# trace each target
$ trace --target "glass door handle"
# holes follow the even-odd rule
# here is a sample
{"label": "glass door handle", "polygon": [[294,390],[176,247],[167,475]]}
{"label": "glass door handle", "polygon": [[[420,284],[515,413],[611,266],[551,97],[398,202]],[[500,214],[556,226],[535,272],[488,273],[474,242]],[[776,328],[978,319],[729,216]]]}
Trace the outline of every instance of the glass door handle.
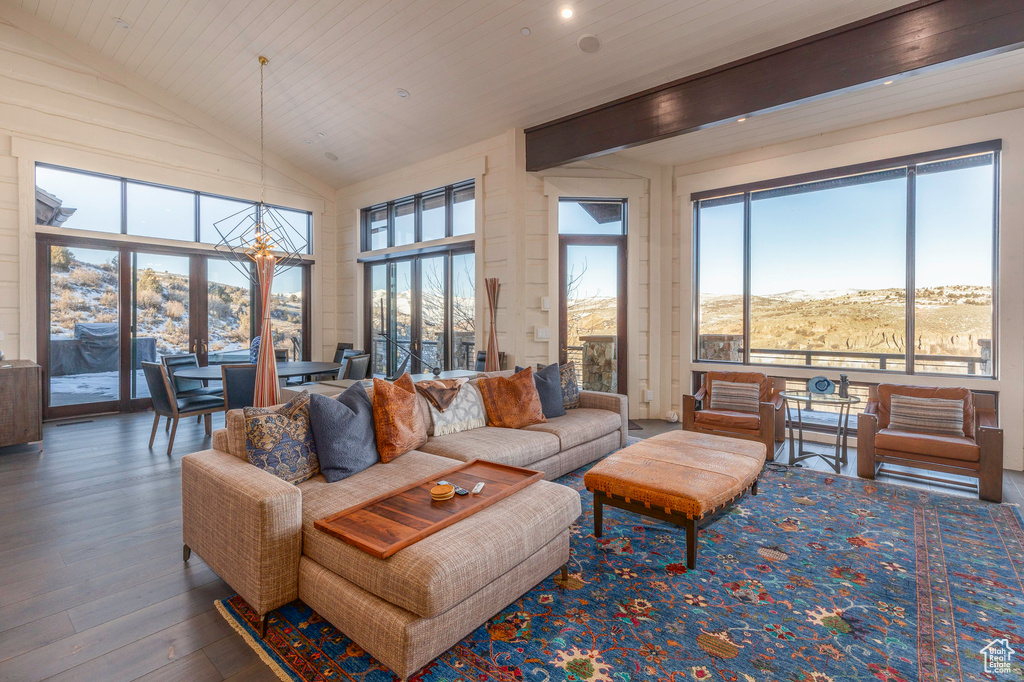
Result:
{"label": "glass door handle", "polygon": [[203,351],[204,354],[208,354],[208,345],[205,339],[202,343]]}
{"label": "glass door handle", "polygon": [[198,340],[193,340],[193,342],[191,350],[192,353],[196,353],[197,351]]}

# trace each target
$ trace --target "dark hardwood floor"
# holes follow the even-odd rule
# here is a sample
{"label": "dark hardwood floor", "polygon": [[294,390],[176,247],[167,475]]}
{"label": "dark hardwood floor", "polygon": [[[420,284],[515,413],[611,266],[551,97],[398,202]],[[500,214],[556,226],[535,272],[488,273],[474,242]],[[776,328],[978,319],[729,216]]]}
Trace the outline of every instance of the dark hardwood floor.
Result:
{"label": "dark hardwood floor", "polygon": [[[195,554],[187,565],[181,559],[180,456],[210,446],[202,425],[186,419],[179,425],[173,455],[166,456],[167,435],[161,430],[152,451],[147,449],[152,413],[143,413],[46,424],[43,453],[34,447],[0,449],[0,680],[128,680],[200,682],[226,680],[277,680],[213,607],[213,602],[232,592]],[[223,425],[223,416],[215,416],[214,427]]]}
{"label": "dark hardwood floor", "polygon": [[[166,433],[159,431],[153,451],[147,449],[152,413],[143,413],[46,424],[43,451],[35,447],[0,449],[0,680],[27,682],[39,680],[128,680],[200,682],[224,680],[269,681],[277,679],[213,608],[213,602],[232,592],[195,554],[187,565],[181,561],[180,510],[180,456],[210,446],[201,424],[185,419],[179,426],[173,456],[166,456]],[[1004,492],[1007,501],[1024,502],[1024,476],[1008,471]],[[630,435],[645,436],[680,426],[652,420]],[[223,416],[214,416],[215,429],[223,424]]]}

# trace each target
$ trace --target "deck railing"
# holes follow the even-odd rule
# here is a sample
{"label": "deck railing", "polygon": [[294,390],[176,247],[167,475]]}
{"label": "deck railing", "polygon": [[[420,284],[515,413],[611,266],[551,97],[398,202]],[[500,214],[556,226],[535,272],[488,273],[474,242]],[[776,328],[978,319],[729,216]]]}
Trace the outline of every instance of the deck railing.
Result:
{"label": "deck railing", "polygon": [[[765,349],[751,349],[750,354],[752,361],[756,358],[764,364],[798,364],[806,366],[816,366],[858,369],[876,369],[883,370],[892,369],[891,365],[905,365],[906,356],[902,353],[879,353],[848,351],[833,351],[786,349]],[[935,355],[915,354],[914,361],[917,367],[927,366],[941,368],[947,371],[954,367],[964,367],[967,375],[977,375],[979,366],[987,376],[987,359],[975,356]],[[838,363],[844,360],[860,361],[864,366],[848,363],[830,365],[822,362],[833,358]],[[772,363],[773,358],[800,358],[801,362]]]}

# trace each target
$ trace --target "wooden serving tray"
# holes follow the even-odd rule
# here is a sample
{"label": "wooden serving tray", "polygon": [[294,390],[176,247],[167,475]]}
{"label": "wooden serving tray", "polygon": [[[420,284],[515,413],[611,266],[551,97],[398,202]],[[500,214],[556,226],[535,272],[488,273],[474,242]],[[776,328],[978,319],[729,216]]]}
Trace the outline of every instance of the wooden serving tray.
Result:
{"label": "wooden serving tray", "polygon": [[[314,522],[316,528],[381,559],[387,558],[418,541],[507,497],[544,476],[542,472],[476,459]],[[477,495],[456,496],[446,501],[433,501],[429,490],[441,479],[470,491],[480,481],[486,482],[483,491]]]}

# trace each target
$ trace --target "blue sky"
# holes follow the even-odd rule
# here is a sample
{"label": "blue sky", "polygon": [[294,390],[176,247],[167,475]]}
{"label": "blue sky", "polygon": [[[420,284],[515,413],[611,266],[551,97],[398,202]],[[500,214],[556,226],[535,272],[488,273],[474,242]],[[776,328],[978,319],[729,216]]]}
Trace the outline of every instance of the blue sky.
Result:
{"label": "blue sky", "polygon": [[[905,283],[905,247],[906,185],[903,178],[829,190],[752,201],[752,238],[751,289],[756,296],[798,290],[816,291],[902,287]],[[916,228],[916,282],[919,287],[960,284],[990,286],[992,277],[992,252],[993,174],[991,165],[923,175],[917,177]],[[712,295],[742,293],[742,203],[701,210],[700,272],[702,293]]]}
{"label": "blue sky", "polygon": [[[568,275],[583,273],[580,281],[578,297],[612,297],[617,295],[617,282],[618,272],[617,249],[609,246],[573,246],[568,249]],[[578,234],[621,234],[622,226],[620,221],[599,224],[576,202],[563,201],[559,203],[559,233]]]}

